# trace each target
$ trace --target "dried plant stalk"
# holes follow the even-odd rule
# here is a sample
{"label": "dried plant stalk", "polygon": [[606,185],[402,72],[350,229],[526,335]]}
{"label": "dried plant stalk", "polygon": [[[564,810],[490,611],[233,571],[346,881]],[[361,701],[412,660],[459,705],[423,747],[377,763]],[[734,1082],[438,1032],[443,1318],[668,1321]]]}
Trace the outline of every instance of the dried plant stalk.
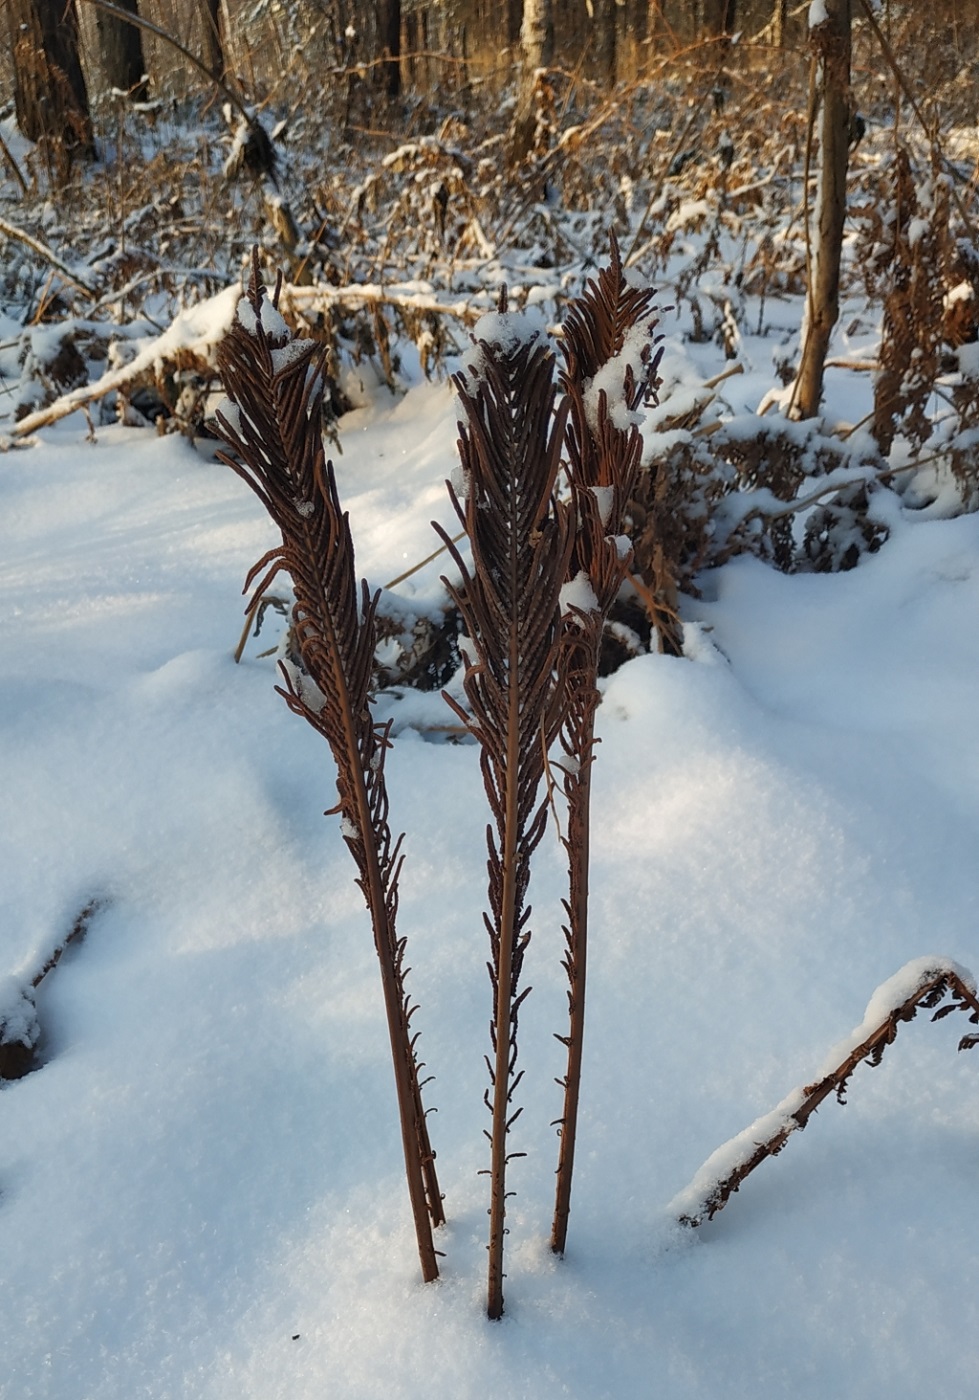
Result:
{"label": "dried plant stalk", "polygon": [[569,406],[565,443],[575,531],[572,543],[561,642],[565,700],[559,740],[567,761],[561,765],[563,789],[568,803],[567,835],[563,839],[569,862],[569,892],[566,907],[564,966],[568,977],[569,1033],[558,1037],[568,1050],[564,1092],[551,1249],[563,1254],[566,1244],[576,1140],[583,1046],[588,923],[591,770],[594,759],[598,664],[605,621],[632,563],[632,547],[623,532],[626,505],[634,493],[643,449],[637,414],[656,390],[659,353],[654,353],[654,290],[627,282],[613,234],[610,263],[570,307],[564,323],[562,384]]}
{"label": "dried plant stalk", "polygon": [[[843,1104],[849,1079],[862,1060],[878,1066],[888,1045],[895,1040],[899,1023],[913,1020],[919,1008],[934,1009],[932,1020],[939,1020],[959,1009],[967,1013],[972,1024],[979,1024],[979,1004],[974,977],[965,969],[944,959],[926,959],[910,964],[876,992],[862,1024],[851,1035],[841,1060],[810,1085],[793,1092],[770,1114],[756,1122],[712,1156],[689,1185],[670,1205],[681,1223],[694,1227],[716,1215],[760,1162],[779,1153],[792,1133],[805,1128],[813,1113],[831,1093]],[[957,1048],[961,1051],[979,1044],[979,1032],[963,1035]],[[939,1005],[947,995],[953,998],[945,1006]]]}
{"label": "dried plant stalk", "polygon": [[294,339],[278,311],[279,286],[270,302],[260,281],[257,253],[250,287],[217,354],[228,398],[217,414],[218,425],[233,454],[221,456],[253,489],[281,531],[282,544],[263,557],[249,573],[246,589],[261,575],[256,592],[264,593],[280,569],[291,574],[296,600],[292,615],[300,664],[284,663],[285,688],[280,690],[292,710],[303,717],[328,741],[335,761],[343,836],[359,870],[358,882],[369,909],[380,966],[398,1100],[407,1179],[423,1276],[427,1282],[439,1276],[431,1227],[445,1220],[421,1096],[415,1034],[410,1025],[415,1010],[405,990],[405,940],[395,933],[402,837],[391,839],[384,769],[389,730],[375,729],[369,704],[378,594],[371,596],[365,581],[358,586],[348,520],[339,503],[333,465],[325,460],[321,427],[324,384],[322,360],[314,341]]}
{"label": "dried plant stalk", "polygon": [[530,933],[527,897],[531,856],[546,827],[546,800],[540,797],[547,745],[554,736],[557,715],[554,677],[560,634],[559,599],[570,553],[569,512],[553,498],[566,410],[555,412],[554,357],[543,336],[525,317],[507,313],[505,292],[498,313],[478,323],[468,366],[455,380],[461,402],[460,447],[465,487],[462,499],[449,486],[453,503],[470,543],[473,564],[468,568],[445,532],[439,530],[462,575],[461,585],[446,584],[463,617],[473,654],[466,667],[464,686],[471,714],[450,699],[449,703],[481,746],[481,771],[492,814],[487,831],[490,912],[484,918],[491,945],[490,975],[493,992],[490,1083],[484,1099],[492,1114],[490,1227],[487,1312],[494,1320],[503,1314],[503,1265],[508,1161],[508,1134],[520,1111],[512,1101],[522,1073],[516,1072],[518,1011],[529,990],[519,986]]}

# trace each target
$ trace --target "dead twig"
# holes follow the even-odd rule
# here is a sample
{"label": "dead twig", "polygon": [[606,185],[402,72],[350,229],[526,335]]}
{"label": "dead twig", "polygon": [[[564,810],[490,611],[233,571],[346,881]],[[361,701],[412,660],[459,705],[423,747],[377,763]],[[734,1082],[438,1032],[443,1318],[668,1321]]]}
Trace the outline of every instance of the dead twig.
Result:
{"label": "dead twig", "polygon": [[[812,1114],[833,1093],[844,1104],[848,1081],[861,1061],[878,1066],[886,1049],[896,1038],[898,1024],[912,1020],[919,1009],[935,1009],[931,1020],[939,1020],[957,1010],[966,1012],[971,1023],[979,1026],[979,1006],[974,979],[967,970],[945,959],[927,958],[908,965],[875,992],[863,1021],[834,1055],[843,1052],[839,1062],[813,1082],[789,1095],[773,1112],[760,1119],[712,1155],[691,1183],[671,1204],[670,1209],[684,1225],[695,1227],[714,1216],[762,1161],[779,1153],[792,1133],[805,1128]],[[961,1051],[979,1044],[979,1032],[963,1035],[957,1048]],[[945,1005],[939,1005],[948,995],[953,999]]]}
{"label": "dead twig", "polygon": [[64,279],[87,294],[95,294],[98,290],[97,282],[70,268],[58,254],[40,239],[0,216],[0,232],[8,237],[24,244],[59,272]]}

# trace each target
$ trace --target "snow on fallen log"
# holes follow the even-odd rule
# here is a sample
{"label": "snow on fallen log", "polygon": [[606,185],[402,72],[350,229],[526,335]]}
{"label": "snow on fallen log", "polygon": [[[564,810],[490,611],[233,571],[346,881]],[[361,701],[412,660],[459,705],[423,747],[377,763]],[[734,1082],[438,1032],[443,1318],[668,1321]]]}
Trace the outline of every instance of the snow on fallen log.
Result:
{"label": "snow on fallen log", "polygon": [[[778,1106],[716,1150],[702,1166],[689,1185],[674,1198],[667,1210],[682,1223],[694,1227],[713,1217],[739,1188],[743,1180],[765,1159],[778,1153],[793,1132],[804,1129],[815,1110],[832,1093],[844,1104],[848,1080],[862,1060],[878,1066],[887,1046],[895,1040],[898,1023],[912,1020],[920,1008],[934,1009],[932,1020],[942,1019],[957,1009],[967,1012],[972,1023],[979,1026],[979,1008],[975,978],[967,969],[944,957],[926,957],[911,961],[874,991],[862,1022],[829,1053],[814,1082],[792,1091]],[[960,1051],[979,1044],[979,1032],[964,1035],[957,1046]],[[952,998],[946,1005],[940,1005],[948,995]]]}
{"label": "snow on fallen log", "polygon": [[[230,329],[242,294],[240,286],[234,285],[181,312],[164,332],[147,342],[127,364],[107,372],[94,382],[69,391],[47,406],[22,418],[10,431],[12,437],[21,438],[130,385],[148,373],[159,374],[168,366],[200,362],[216,369],[216,347]],[[411,281],[399,284],[370,284],[343,287],[282,285],[282,307],[305,315],[333,305],[390,306],[401,312],[442,315],[473,325],[492,303],[487,293],[448,301],[440,299],[428,282]]]}
{"label": "snow on fallen log", "polygon": [[215,349],[232,324],[241,293],[239,286],[230,286],[212,297],[180,312],[168,328],[145,344],[127,364],[106,373],[93,383],[69,391],[46,407],[24,417],[10,430],[13,437],[25,436],[40,427],[51,424],[119,389],[124,388],[146,373],[155,371],[169,363],[197,358],[216,366]]}

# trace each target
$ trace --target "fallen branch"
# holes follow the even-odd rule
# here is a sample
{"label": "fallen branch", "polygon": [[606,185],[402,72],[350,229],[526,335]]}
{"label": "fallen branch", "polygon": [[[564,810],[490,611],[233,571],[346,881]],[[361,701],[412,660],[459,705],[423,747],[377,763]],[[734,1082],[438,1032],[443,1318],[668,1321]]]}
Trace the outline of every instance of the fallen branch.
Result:
{"label": "fallen branch", "polygon": [[[792,1133],[805,1128],[812,1114],[831,1093],[844,1104],[847,1084],[858,1064],[865,1060],[872,1066],[880,1064],[885,1048],[895,1040],[899,1023],[912,1020],[920,1008],[935,1009],[932,1020],[942,1019],[957,1009],[967,1012],[972,1023],[979,1026],[979,1001],[976,996],[976,984],[971,972],[947,959],[928,957],[910,963],[875,991],[862,1023],[829,1057],[832,1066],[806,1087],[794,1090],[779,1106],[717,1150],[669,1207],[680,1223],[694,1227],[713,1217],[739,1188],[744,1179],[764,1160],[779,1153]],[[964,1035],[957,1046],[960,1051],[979,1044],[979,1032]],[[946,995],[953,998],[948,1004],[940,1006]]]}
{"label": "fallen branch", "polygon": [[[213,364],[216,345],[231,327],[241,288],[232,286],[181,313],[163,333],[145,346],[129,364],[103,374],[96,382],[69,391],[44,408],[24,417],[11,430],[12,436],[21,437],[56,422],[82,408],[126,387],[179,354]],[[417,313],[434,313],[456,318],[468,326],[475,323],[491,304],[487,297],[483,306],[465,299],[445,303],[432,294],[414,289],[410,284],[387,286],[373,284],[338,288],[321,286],[303,287],[283,284],[280,305],[283,310],[308,312],[339,304],[387,305]],[[7,227],[0,219],[0,232]],[[68,270],[58,267],[68,277]]]}
{"label": "fallen branch", "polygon": [[88,294],[97,293],[98,287],[96,282],[71,269],[57,253],[41,240],[0,216],[0,232],[12,239],[22,243],[36,253],[59,272],[70,283]]}
{"label": "fallen branch", "polygon": [[285,284],[282,289],[281,305],[283,310],[312,308],[317,309],[331,305],[357,303],[388,306],[417,313],[432,313],[451,317],[472,325],[493,306],[493,299],[485,294],[480,303],[464,298],[449,302],[442,301],[429,291],[420,290],[410,284],[368,284],[342,287],[322,286],[299,286]]}
{"label": "fallen branch", "polygon": [[144,346],[129,363],[104,374],[95,382],[70,391],[46,407],[24,417],[10,429],[12,437],[23,437],[41,427],[51,425],[74,412],[132,384],[144,375],[178,359],[186,361],[200,360],[216,367],[216,347],[231,326],[241,293],[238,287],[233,286],[180,313],[167,329]]}

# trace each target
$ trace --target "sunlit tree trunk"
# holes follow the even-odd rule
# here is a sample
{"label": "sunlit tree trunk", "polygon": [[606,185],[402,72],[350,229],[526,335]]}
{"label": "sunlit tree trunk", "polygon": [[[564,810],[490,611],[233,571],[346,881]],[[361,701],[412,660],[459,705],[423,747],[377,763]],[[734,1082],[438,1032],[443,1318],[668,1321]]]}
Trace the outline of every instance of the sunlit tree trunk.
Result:
{"label": "sunlit tree trunk", "polygon": [[536,128],[536,105],[535,94],[537,70],[551,65],[554,52],[554,26],[551,0],[524,0],[520,37],[522,60],[517,104],[511,136],[510,149],[511,163],[517,164],[524,159],[533,147]]}
{"label": "sunlit tree trunk", "polygon": [[784,44],[788,4],[788,0],[775,0],[772,21],[772,39],[774,46],[780,47]]}
{"label": "sunlit tree trunk", "polygon": [[78,154],[92,154],[94,148],[87,89],[80,59],[78,15],[75,0],[7,0],[10,43],[13,58],[15,109],[20,129],[29,140],[38,141],[47,138],[58,143],[69,157]]}
{"label": "sunlit tree trunk", "polygon": [[[146,70],[140,29],[107,12],[97,11],[97,22],[101,59],[106,81],[109,87],[128,93],[134,101],[145,101],[148,95],[146,79]],[[138,0],[114,0],[118,7],[134,15],[139,15]]]}
{"label": "sunlit tree trunk", "polygon": [[800,419],[816,416],[821,401],[825,360],[830,338],[839,314],[839,284],[846,201],[846,190],[852,111],[850,80],[852,0],[823,0],[824,20],[809,32],[815,66],[815,94],[818,105],[818,174],[815,212],[812,228],[801,358],[794,394],[794,411]]}

